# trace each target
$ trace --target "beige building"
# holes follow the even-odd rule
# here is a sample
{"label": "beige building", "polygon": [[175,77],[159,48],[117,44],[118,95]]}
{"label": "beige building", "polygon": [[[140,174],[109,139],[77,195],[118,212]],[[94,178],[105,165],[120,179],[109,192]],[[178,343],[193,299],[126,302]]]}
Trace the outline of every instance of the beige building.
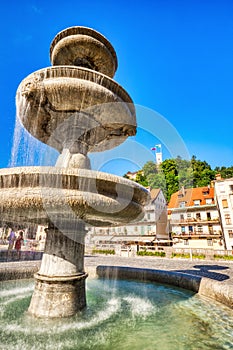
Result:
{"label": "beige building", "polygon": [[219,250],[224,249],[224,242],[220,219],[214,193],[214,187],[200,187],[198,188],[191,188],[187,189],[183,188],[172,195],[168,207],[168,215],[170,227],[170,233],[173,239],[173,248],[197,248],[214,249]]}
{"label": "beige building", "polygon": [[224,235],[225,247],[228,251],[233,249],[233,178],[227,179],[221,179],[220,177],[216,177],[216,181],[214,181],[215,195],[217,205],[219,210],[221,221],[223,233]]}
{"label": "beige building", "polygon": [[145,207],[145,214],[142,220],[126,225],[114,227],[88,227],[87,242],[98,243],[105,244],[115,242],[122,243],[120,242],[135,241],[151,241],[156,239],[159,240],[169,240],[169,235],[167,221],[167,211],[166,200],[161,189],[152,189],[150,193],[151,193],[151,200],[149,204]]}

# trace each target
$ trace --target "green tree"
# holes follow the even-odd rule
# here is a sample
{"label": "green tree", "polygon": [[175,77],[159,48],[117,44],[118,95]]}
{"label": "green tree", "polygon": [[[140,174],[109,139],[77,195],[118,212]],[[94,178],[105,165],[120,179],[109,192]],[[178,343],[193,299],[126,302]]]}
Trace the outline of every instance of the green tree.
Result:
{"label": "green tree", "polygon": [[205,186],[211,183],[212,179],[213,181],[215,177],[215,171],[211,169],[211,166],[205,161],[197,160],[195,156],[192,156],[191,163],[191,165],[193,169],[193,187],[200,187]]}
{"label": "green tree", "polygon": [[209,186],[212,180],[214,180],[217,173],[221,174],[222,178],[229,178],[233,177],[233,166],[229,167],[217,167],[213,171],[210,165],[205,161],[198,160],[194,154],[190,160],[185,160],[178,156],[176,159],[167,159],[158,166],[152,161],[147,162],[139,172],[135,180],[144,186],[149,186],[152,188],[161,188],[167,200],[169,201],[172,194],[177,191],[183,186],[186,188]]}
{"label": "green tree", "polygon": [[163,193],[166,198],[167,189],[166,184],[166,180],[164,175],[161,171],[161,173],[155,174],[150,174],[147,176],[148,186],[150,186],[152,188],[160,188],[163,192]]}
{"label": "green tree", "polygon": [[148,187],[148,181],[146,177],[145,176],[143,171],[139,171],[136,176],[136,180],[135,181],[145,187]]}
{"label": "green tree", "polygon": [[157,166],[153,161],[149,161],[146,163],[145,164],[142,169],[145,177],[148,177],[148,175],[153,174],[157,174],[158,172]]}
{"label": "green tree", "polygon": [[232,178],[233,176],[233,166],[229,167],[222,166],[220,169],[220,167],[216,167],[215,170],[216,173],[220,173],[222,178],[228,179],[226,178]]}
{"label": "green tree", "polygon": [[180,169],[178,173],[178,177],[179,185],[180,189],[183,185],[185,188],[189,188],[193,187],[193,170],[189,163],[189,165],[188,167],[184,169]]}
{"label": "green tree", "polygon": [[165,179],[167,175],[168,174],[172,174],[176,176],[178,176],[177,164],[175,159],[165,159],[167,160],[163,161],[161,165],[160,166],[160,167],[164,173],[165,175]]}

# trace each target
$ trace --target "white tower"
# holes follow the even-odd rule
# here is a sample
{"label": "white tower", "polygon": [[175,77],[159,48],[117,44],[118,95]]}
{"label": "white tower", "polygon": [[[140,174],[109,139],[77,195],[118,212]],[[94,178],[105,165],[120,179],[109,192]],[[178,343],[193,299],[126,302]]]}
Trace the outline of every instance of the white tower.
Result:
{"label": "white tower", "polygon": [[150,149],[155,151],[156,163],[158,165],[160,165],[162,162],[162,146],[163,145],[160,144],[156,145],[152,148]]}
{"label": "white tower", "polygon": [[162,152],[158,152],[157,154],[156,152],[156,161],[157,165],[160,165],[162,162]]}

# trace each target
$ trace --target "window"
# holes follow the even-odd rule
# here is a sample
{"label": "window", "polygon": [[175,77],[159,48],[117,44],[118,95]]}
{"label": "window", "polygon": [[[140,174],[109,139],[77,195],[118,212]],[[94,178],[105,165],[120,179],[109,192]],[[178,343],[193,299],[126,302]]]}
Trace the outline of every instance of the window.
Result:
{"label": "window", "polygon": [[225,221],[226,225],[231,225],[231,219],[230,214],[225,214]]}
{"label": "window", "polygon": [[203,231],[203,227],[200,225],[197,226],[197,231],[200,233],[204,232]]}
{"label": "window", "polygon": [[187,239],[183,241],[184,243],[184,245],[189,245],[189,240]]}
{"label": "window", "polygon": [[199,220],[201,219],[201,214],[200,213],[196,213],[196,219]]}
{"label": "window", "polygon": [[200,200],[194,200],[194,206],[200,206]]}
{"label": "window", "polygon": [[207,246],[213,246],[213,242],[212,239],[207,239]]}
{"label": "window", "polygon": [[228,204],[227,199],[223,199],[222,202],[223,209],[224,208],[228,208]]}
{"label": "window", "polygon": [[207,212],[207,220],[211,220],[211,216],[210,212]]}
{"label": "window", "polygon": [[150,220],[150,213],[147,214],[147,219]]}
{"label": "window", "polygon": [[179,207],[181,208],[185,207],[185,201],[181,201],[183,202],[180,202]]}
{"label": "window", "polygon": [[193,226],[188,226],[189,233],[192,233],[193,231]]}
{"label": "window", "polygon": [[206,200],[206,204],[212,204],[212,198],[207,198]]}
{"label": "window", "polygon": [[185,226],[181,226],[181,231],[184,235],[185,231]]}
{"label": "window", "polygon": [[209,234],[214,234],[213,226],[210,224],[209,223],[208,228]]}
{"label": "window", "polygon": [[184,215],[182,213],[180,216],[180,221],[184,221]]}
{"label": "window", "polygon": [[229,238],[233,238],[233,230],[228,230]]}
{"label": "window", "polygon": [[209,194],[209,190],[205,190],[207,191],[203,191],[203,195],[208,195]]}
{"label": "window", "polygon": [[219,185],[219,190],[221,193],[225,193],[225,189],[224,184],[220,184],[222,185]]}

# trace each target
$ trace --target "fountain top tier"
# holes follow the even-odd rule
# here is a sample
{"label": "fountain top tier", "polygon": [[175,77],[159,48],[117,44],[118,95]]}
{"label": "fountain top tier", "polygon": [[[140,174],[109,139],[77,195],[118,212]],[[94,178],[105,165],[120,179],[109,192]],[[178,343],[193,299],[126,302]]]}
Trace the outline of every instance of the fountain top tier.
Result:
{"label": "fountain top tier", "polygon": [[[16,98],[17,114],[25,128],[36,138],[56,149],[62,154],[59,165],[63,165],[64,159],[69,158],[68,166],[83,168],[89,168],[86,156],[88,152],[98,152],[113,148],[117,146],[136,133],[136,121],[135,110],[132,100],[125,90],[111,78],[114,74],[117,67],[117,59],[114,49],[104,36],[91,29],[83,27],[73,27],[64,30],[58,34],[52,42],[50,51],[51,61],[54,66],[42,69],[31,74],[22,81],[18,88]],[[80,156],[84,157],[84,161],[80,163]],[[75,160],[75,155],[78,155],[78,161]]]}
{"label": "fountain top tier", "polygon": [[79,66],[100,72],[110,77],[113,77],[118,66],[116,53],[109,41],[100,33],[90,28],[85,27],[75,26],[66,29],[58,33],[52,42],[50,48],[50,57],[52,65],[72,65]]}

